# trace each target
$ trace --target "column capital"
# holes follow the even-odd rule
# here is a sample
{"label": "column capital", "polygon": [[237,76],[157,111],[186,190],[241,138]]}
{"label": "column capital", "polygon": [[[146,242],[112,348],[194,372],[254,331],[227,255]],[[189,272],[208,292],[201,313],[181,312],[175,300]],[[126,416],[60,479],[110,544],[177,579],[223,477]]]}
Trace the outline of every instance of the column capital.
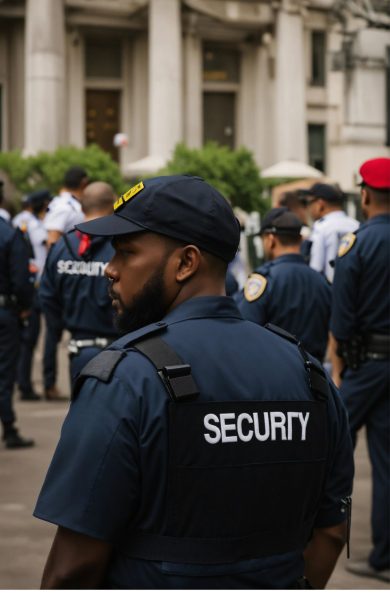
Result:
{"label": "column capital", "polygon": [[309,5],[309,0],[275,0],[271,3],[273,8],[278,11],[282,11],[289,14],[293,14],[304,15]]}

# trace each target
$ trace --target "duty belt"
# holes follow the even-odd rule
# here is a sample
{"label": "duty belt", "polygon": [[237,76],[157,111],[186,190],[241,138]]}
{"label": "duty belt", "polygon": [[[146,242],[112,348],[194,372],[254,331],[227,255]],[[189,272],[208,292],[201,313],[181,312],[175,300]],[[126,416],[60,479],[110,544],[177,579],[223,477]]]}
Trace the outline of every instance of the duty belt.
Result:
{"label": "duty belt", "polygon": [[79,354],[81,349],[93,347],[104,349],[115,340],[111,338],[95,337],[97,338],[81,339],[76,339],[72,338],[69,342],[68,347],[68,351],[70,355],[75,356]]}
{"label": "duty belt", "polygon": [[343,357],[348,367],[354,370],[359,369],[360,365],[367,360],[384,361],[390,359],[390,336],[386,334],[368,333],[355,335],[347,341],[340,341],[338,345],[338,354]]}
{"label": "duty belt", "polygon": [[17,300],[16,296],[12,295],[8,295],[0,294],[0,308],[15,308],[17,305]]}

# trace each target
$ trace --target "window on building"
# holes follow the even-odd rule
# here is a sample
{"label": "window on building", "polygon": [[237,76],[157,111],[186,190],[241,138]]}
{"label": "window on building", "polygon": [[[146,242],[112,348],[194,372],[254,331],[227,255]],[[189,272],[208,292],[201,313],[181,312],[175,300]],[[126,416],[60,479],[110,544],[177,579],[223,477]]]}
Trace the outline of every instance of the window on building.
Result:
{"label": "window on building", "polygon": [[87,78],[102,78],[119,79],[122,75],[122,47],[121,40],[87,38],[85,44],[85,70]]}
{"label": "window on building", "polygon": [[209,82],[222,82],[239,83],[240,52],[236,49],[212,44],[205,44],[203,48],[203,80]]}
{"label": "window on building", "polygon": [[388,46],[387,49],[386,73],[386,145],[390,147],[390,46]]}
{"label": "window on building", "polygon": [[309,164],[324,173],[326,169],[326,127],[322,124],[308,124],[308,138],[309,148],[308,152],[309,156]]}
{"label": "window on building", "polygon": [[315,30],[311,32],[311,71],[310,86],[321,87],[325,85],[326,71],[326,35],[324,31],[319,31]]}

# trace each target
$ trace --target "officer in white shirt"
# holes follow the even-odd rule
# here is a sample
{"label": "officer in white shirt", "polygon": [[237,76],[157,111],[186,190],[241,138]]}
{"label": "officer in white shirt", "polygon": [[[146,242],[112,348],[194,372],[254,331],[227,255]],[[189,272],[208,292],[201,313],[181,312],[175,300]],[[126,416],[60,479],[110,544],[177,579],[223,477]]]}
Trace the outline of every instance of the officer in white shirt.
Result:
{"label": "officer in white shirt", "polygon": [[359,222],[355,219],[348,216],[342,208],[344,195],[340,188],[330,185],[322,183],[316,183],[310,189],[301,191],[308,197],[308,208],[310,216],[315,222],[311,236],[310,263],[310,267],[324,274],[329,282],[332,283],[334,275],[334,267],[332,263],[336,257],[341,238],[347,233],[355,231],[359,226]]}
{"label": "officer in white shirt", "polygon": [[54,243],[65,233],[73,229],[75,225],[83,221],[84,217],[80,200],[84,189],[88,183],[88,177],[86,172],[83,168],[75,166],[70,168],[65,174],[64,179],[64,184],[58,196],[54,197],[50,204],[44,223],[46,229],[48,233],[47,243],[49,248]]}

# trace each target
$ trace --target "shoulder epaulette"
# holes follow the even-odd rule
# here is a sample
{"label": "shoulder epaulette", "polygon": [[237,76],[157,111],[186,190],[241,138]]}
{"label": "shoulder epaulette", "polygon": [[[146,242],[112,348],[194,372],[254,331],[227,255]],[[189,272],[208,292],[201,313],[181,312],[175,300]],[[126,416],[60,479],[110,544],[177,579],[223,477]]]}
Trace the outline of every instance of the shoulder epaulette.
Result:
{"label": "shoulder epaulette", "polygon": [[124,351],[118,350],[104,350],[98,354],[87,363],[81,371],[75,381],[72,392],[72,398],[78,392],[82,384],[86,378],[91,377],[95,378],[105,383],[107,383],[111,378],[113,372],[118,364],[126,354]]}

